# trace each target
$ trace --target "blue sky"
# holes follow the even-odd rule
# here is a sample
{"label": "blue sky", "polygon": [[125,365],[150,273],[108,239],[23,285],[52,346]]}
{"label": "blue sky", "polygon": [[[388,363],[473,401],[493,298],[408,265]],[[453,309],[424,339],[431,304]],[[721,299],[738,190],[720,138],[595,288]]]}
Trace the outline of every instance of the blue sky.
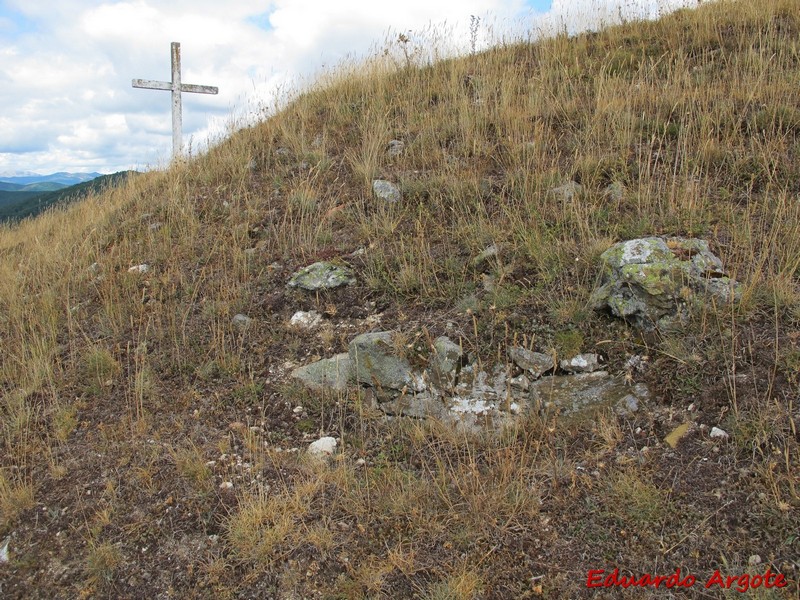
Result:
{"label": "blue sky", "polygon": [[0,175],[18,171],[88,171],[111,172],[128,168],[142,169],[166,164],[171,154],[170,96],[165,92],[131,88],[131,78],[169,80],[170,41],[182,42],[183,82],[219,86],[219,95],[184,94],[184,138],[194,149],[220,139],[236,127],[273,106],[282,89],[298,89],[324,67],[330,69],[349,56],[362,57],[393,44],[399,32],[410,33],[412,43],[429,50],[433,30],[440,53],[466,52],[470,45],[470,15],[481,17],[476,46],[483,49],[500,37],[520,37],[567,28],[572,31],[596,27],[598,21],[613,21],[624,10],[634,17],[650,18],[677,6],[696,4],[696,0],[431,0],[377,3],[370,0],[103,0],[0,0]]}

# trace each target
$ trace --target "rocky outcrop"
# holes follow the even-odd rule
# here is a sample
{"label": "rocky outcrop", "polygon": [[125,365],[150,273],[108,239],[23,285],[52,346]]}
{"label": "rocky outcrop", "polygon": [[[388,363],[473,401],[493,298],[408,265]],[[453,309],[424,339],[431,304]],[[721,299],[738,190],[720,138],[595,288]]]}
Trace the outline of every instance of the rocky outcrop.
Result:
{"label": "rocky outcrop", "polygon": [[616,316],[626,319],[642,329],[667,328],[684,321],[692,308],[701,308],[704,302],[712,301],[728,303],[736,299],[740,292],[738,283],[728,277],[719,258],[712,253],[706,241],[697,239],[649,237],[620,242],[602,253],[603,266],[601,286],[591,295],[594,309],[608,309]]}
{"label": "rocky outcrop", "polygon": [[426,363],[414,367],[404,354],[405,348],[391,331],[360,334],[350,342],[348,352],[295,369],[292,376],[314,390],[345,390],[348,384],[362,387],[368,401],[385,414],[418,418],[435,418],[469,428],[510,423],[516,416],[534,410],[547,414],[571,415],[591,410],[612,408],[620,414],[631,414],[649,397],[645,385],[627,386],[624,377],[612,377],[608,372],[599,370],[599,355],[582,354],[556,364],[553,354],[538,353],[515,345],[506,349],[511,362],[485,370],[479,364],[466,362],[461,346],[443,335],[432,343]]}

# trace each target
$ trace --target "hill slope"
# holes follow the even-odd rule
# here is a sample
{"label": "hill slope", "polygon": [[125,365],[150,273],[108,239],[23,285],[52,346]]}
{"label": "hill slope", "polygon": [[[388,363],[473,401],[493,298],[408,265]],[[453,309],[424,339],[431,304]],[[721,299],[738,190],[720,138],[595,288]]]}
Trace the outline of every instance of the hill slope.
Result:
{"label": "hill slope", "polygon": [[[632,23],[595,34],[504,46],[473,56],[418,66],[407,40],[366,64],[343,69],[265,122],[237,133],[201,158],[128,180],[125,185],[0,232],[0,371],[3,389],[0,547],[7,541],[9,561],[0,565],[4,597],[225,598],[590,598],[593,570],[641,576],[693,575],[695,586],[668,589],[676,597],[723,597],[715,572],[744,588],[744,574],[780,573],[787,586],[757,590],[770,598],[796,598],[800,571],[797,386],[800,379],[800,213],[800,105],[796,102],[800,7],[795,1],[719,2],[649,23]],[[503,434],[463,432],[425,419],[385,419],[364,389],[309,392],[289,377],[294,367],[341,353],[358,333],[395,330],[392,349],[413,366],[426,362],[438,335],[451,337],[476,369],[508,369],[507,347],[519,345],[564,359],[587,351],[601,356],[604,368],[652,391],[639,410],[622,415],[608,409],[574,419],[533,408]],[[681,328],[644,332],[590,305],[603,268],[599,255],[617,240],[673,235],[703,238],[743,286],[737,303],[699,306]],[[321,259],[349,265],[357,282],[334,290],[309,293],[286,285],[294,271]],[[330,463],[309,458],[303,450],[322,434],[339,438],[337,455]],[[373,196],[373,179],[396,182],[404,197],[385,203]],[[309,330],[290,324],[295,311],[318,311],[323,322]],[[635,590],[641,598],[665,593],[664,585]],[[610,587],[606,598],[634,591]],[[710,437],[715,426],[729,437]]]}

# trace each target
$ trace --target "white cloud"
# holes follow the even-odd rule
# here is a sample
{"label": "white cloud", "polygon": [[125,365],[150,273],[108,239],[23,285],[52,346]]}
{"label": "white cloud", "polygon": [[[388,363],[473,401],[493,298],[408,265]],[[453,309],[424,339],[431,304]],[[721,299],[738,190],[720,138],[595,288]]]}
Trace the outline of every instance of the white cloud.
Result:
{"label": "white cloud", "polygon": [[[131,88],[131,78],[169,80],[170,41],[182,42],[183,82],[219,86],[219,96],[184,94],[184,139],[198,147],[207,136],[220,136],[231,120],[271,105],[279,87],[294,87],[324,66],[332,67],[347,56],[361,57],[385,42],[388,32],[421,31],[437,23],[452,47],[469,48],[469,15],[483,17],[477,47],[488,44],[491,23],[495,39],[504,31],[520,32],[531,28],[551,31],[586,27],[602,19],[612,21],[621,14],[612,0],[555,0],[551,15],[533,20],[523,0],[413,0],[381,4],[365,0],[171,0],[131,0],[120,2],[84,0],[6,0],[0,33],[0,170],[96,170],[109,171],[160,163],[170,154],[171,134],[169,93]],[[615,0],[640,7],[624,17],[651,16],[694,0]],[[15,22],[13,11],[23,16]],[[425,38],[413,34],[415,42]]]}

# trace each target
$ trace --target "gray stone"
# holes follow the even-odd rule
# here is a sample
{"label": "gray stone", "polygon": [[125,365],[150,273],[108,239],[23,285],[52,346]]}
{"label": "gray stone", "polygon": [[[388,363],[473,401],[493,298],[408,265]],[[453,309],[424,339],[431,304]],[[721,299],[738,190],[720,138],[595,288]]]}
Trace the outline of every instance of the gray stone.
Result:
{"label": "gray stone", "polygon": [[392,203],[400,201],[402,197],[400,190],[396,185],[388,181],[382,180],[373,180],[373,191],[376,197],[382,200]]}
{"label": "gray stone", "polygon": [[602,254],[603,266],[601,286],[593,292],[591,301],[595,309],[608,308],[616,316],[627,319],[642,329],[667,328],[686,320],[690,308],[701,308],[710,295],[719,302],[727,303],[736,300],[740,293],[740,284],[726,276],[720,259],[710,252],[707,241],[696,239],[650,237],[626,241],[614,245]]}
{"label": "gray stone", "polygon": [[580,196],[583,191],[583,186],[575,181],[570,181],[566,183],[550,190],[550,193],[564,201],[571,201]]}
{"label": "gray stone", "polygon": [[434,341],[434,351],[430,358],[430,368],[433,384],[441,389],[450,389],[454,384],[459,371],[463,354],[462,347],[445,336],[441,336]]}
{"label": "gray stone", "polygon": [[243,328],[247,327],[251,323],[252,319],[244,314],[239,313],[232,318],[232,322],[235,326]]}
{"label": "gray stone", "polygon": [[388,143],[387,154],[390,158],[394,158],[402,154],[404,150],[405,146],[405,142],[398,140],[392,140]]}
{"label": "gray stone", "polygon": [[306,290],[313,291],[321,289],[330,289],[355,283],[355,278],[349,268],[324,261],[315,263],[300,270],[293,274],[288,283],[288,287],[298,287]]}
{"label": "gray stone", "polygon": [[537,379],[550,370],[554,369],[555,365],[553,356],[547,354],[531,351],[522,347],[508,347],[507,352],[512,361],[520,368],[527,371],[533,379]]}
{"label": "gray stone", "polygon": [[565,359],[560,361],[559,365],[562,370],[572,373],[586,373],[595,371],[599,369],[599,358],[597,354],[579,354],[569,359]]}
{"label": "gray stone", "polygon": [[638,384],[632,387],[626,386],[623,377],[610,377],[606,371],[593,371],[595,372],[542,378],[532,384],[530,396],[533,407],[546,412],[555,411],[564,415],[571,415],[590,410],[622,407],[628,410],[638,409],[639,402],[645,401],[649,396],[648,388],[643,384]]}
{"label": "gray stone", "polygon": [[294,313],[289,322],[290,326],[307,329],[312,329],[318,326],[322,321],[322,316],[317,311],[311,310],[313,311],[298,311]]}
{"label": "gray stone", "polygon": [[291,373],[292,377],[299,380],[308,387],[316,391],[332,390],[340,392],[346,390],[348,382],[352,379],[352,365],[349,353],[341,353],[331,358],[325,359],[297,368]]}
{"label": "gray stone", "polygon": [[638,411],[639,407],[639,400],[634,394],[628,394],[619,400],[614,407],[616,413],[621,416],[629,416]]}
{"label": "gray stone", "polygon": [[413,374],[408,360],[404,356],[399,356],[393,342],[394,337],[390,331],[360,334],[349,343],[349,356],[352,362],[356,381],[374,387],[379,392],[387,390],[405,391],[422,391],[425,386],[420,375]]}

